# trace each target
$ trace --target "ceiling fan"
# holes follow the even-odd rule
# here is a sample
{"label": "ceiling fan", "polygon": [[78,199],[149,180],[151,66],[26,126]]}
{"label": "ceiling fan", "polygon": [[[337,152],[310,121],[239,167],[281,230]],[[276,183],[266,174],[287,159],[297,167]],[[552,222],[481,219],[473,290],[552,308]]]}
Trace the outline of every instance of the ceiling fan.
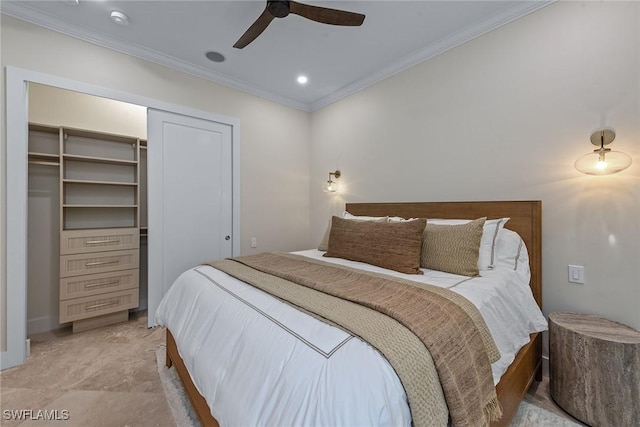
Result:
{"label": "ceiling fan", "polygon": [[265,9],[257,19],[234,45],[235,48],[242,49],[258,37],[267,27],[274,18],[283,18],[292,13],[317,22],[334,25],[343,26],[360,26],[365,19],[365,15],[352,12],[303,4],[295,1],[267,0],[267,4]]}

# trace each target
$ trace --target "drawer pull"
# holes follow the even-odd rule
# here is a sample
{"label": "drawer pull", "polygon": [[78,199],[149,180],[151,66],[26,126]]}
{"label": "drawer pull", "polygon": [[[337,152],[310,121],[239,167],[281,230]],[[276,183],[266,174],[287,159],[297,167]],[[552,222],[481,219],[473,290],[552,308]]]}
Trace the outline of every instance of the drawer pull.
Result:
{"label": "drawer pull", "polygon": [[117,305],[121,302],[118,300],[110,302],[106,303],[103,303],[85,306],[85,310],[89,310],[102,308],[115,305]]}
{"label": "drawer pull", "polygon": [[118,239],[114,240],[96,240],[86,241],[85,244],[95,244],[112,243],[120,243],[120,240]]}
{"label": "drawer pull", "polygon": [[120,282],[117,280],[113,281],[105,282],[100,283],[88,284],[85,285],[85,289],[89,289],[97,287],[107,286],[119,284]]}
{"label": "drawer pull", "polygon": [[112,264],[117,264],[121,261],[120,260],[117,260],[113,261],[102,261],[86,263],[85,266],[87,267]]}

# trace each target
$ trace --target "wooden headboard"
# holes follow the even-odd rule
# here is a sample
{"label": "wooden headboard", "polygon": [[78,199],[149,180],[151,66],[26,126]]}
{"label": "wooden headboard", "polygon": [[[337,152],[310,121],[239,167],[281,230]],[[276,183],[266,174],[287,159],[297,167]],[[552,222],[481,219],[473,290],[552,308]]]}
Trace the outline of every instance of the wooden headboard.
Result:
{"label": "wooden headboard", "polygon": [[540,307],[542,303],[541,258],[541,201],[481,201],[477,202],[419,202],[397,203],[346,203],[346,210],[353,215],[384,216],[398,216],[406,218],[474,219],[481,217],[492,219],[506,217],[510,218],[505,227],[518,233],[524,241],[527,247],[530,261],[531,277],[530,285],[535,299]]}

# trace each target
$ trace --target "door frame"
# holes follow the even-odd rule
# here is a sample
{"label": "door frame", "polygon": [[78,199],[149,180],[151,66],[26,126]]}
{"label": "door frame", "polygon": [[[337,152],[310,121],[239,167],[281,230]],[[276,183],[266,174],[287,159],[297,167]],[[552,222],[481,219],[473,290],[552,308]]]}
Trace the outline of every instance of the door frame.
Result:
{"label": "door frame", "polygon": [[232,126],[232,219],[233,223],[232,252],[234,256],[240,255],[240,122],[238,118],[221,115],[118,90],[11,66],[6,66],[5,71],[6,89],[5,93],[6,131],[6,214],[5,218],[6,242],[4,263],[0,263],[0,269],[4,266],[6,270],[4,275],[0,270],[0,277],[6,277],[6,316],[0,323],[6,338],[6,349],[0,352],[0,370],[23,364],[26,358],[27,318],[26,302],[27,286],[27,242],[28,132],[28,83],[37,83],[147,107],[221,123]]}

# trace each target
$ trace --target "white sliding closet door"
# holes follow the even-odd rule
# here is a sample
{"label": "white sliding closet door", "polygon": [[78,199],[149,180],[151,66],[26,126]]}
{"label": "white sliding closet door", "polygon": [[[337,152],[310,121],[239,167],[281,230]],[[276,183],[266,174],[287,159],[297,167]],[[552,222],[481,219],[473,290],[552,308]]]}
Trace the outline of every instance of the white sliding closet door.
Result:
{"label": "white sliding closet door", "polygon": [[233,251],[232,148],[232,126],[225,124],[152,109],[148,109],[148,319],[149,328],[155,325],[155,311],[161,299],[178,275],[190,268],[210,260],[232,256]]}

